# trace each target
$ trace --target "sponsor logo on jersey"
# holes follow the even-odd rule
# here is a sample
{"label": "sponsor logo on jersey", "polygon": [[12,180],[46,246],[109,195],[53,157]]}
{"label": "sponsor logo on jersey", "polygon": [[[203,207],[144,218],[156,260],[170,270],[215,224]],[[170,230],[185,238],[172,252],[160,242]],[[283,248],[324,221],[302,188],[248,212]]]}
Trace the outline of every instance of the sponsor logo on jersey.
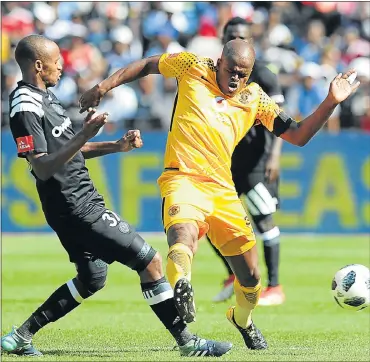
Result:
{"label": "sponsor logo on jersey", "polygon": [[51,103],[51,107],[55,110],[55,112],[62,116],[64,115],[65,111],[61,105],[56,103]]}
{"label": "sponsor logo on jersey", "polygon": [[69,117],[68,116],[60,126],[55,126],[52,130],[52,135],[57,138],[61,136],[64,131],[71,125],[71,122]]}
{"label": "sponsor logo on jersey", "polygon": [[214,103],[213,106],[213,108],[218,111],[221,112],[226,110],[228,105],[226,99],[220,96],[218,96],[213,99]]}
{"label": "sponsor logo on jersey", "polygon": [[34,150],[34,147],[33,136],[31,135],[27,136],[21,137],[16,138],[17,147],[18,153],[22,153],[32,151]]}

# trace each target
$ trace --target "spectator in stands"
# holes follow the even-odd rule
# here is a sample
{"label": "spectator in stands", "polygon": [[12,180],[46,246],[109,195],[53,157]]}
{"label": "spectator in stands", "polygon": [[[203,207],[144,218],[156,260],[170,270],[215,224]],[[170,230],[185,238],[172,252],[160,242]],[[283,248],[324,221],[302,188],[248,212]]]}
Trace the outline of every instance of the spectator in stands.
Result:
{"label": "spectator in stands", "polygon": [[122,26],[112,30],[110,35],[110,39],[112,42],[112,50],[107,54],[106,59],[108,66],[108,70],[110,74],[121,68],[132,62],[140,57],[135,57],[131,50],[130,46],[133,40],[133,34],[131,30],[126,26]]}
{"label": "spectator in stands", "polygon": [[358,79],[362,82],[360,86],[354,94],[341,104],[342,111],[340,115],[341,128],[358,128],[370,132],[370,63],[370,59],[365,57],[360,57],[353,60],[349,65],[349,67],[357,69]]}
{"label": "spectator in stands", "polygon": [[323,22],[319,20],[312,20],[308,26],[307,37],[303,45],[299,51],[299,55],[307,62],[312,62],[319,63],[321,58],[324,47],[328,41],[326,37],[326,31],[325,26]]}
{"label": "spectator in stands", "polygon": [[286,99],[287,103],[286,107],[292,115],[292,117],[298,120],[303,119],[311,114],[325,98],[326,90],[322,88],[320,81],[322,78],[321,68],[317,63],[309,62],[304,64],[300,67],[298,76],[299,82],[288,90]]}
{"label": "spectator in stands", "polygon": [[[298,114],[305,113],[319,97],[318,82],[325,90],[335,71],[340,71],[352,64],[367,66],[370,55],[370,8],[367,3],[351,2],[240,2],[67,2],[20,2],[1,2],[2,16],[2,126],[7,127],[7,100],[18,79],[12,50],[19,39],[31,33],[40,33],[58,42],[62,50],[65,71],[61,80],[54,90],[63,104],[68,110],[71,119],[80,122],[77,101],[81,93],[118,68],[135,59],[164,52],[179,52],[185,49],[209,56],[215,60],[220,52],[219,31],[232,16],[241,16],[250,22],[258,58],[268,61],[279,76],[284,92],[289,94],[290,104]],[[172,104],[176,91],[176,83],[172,78],[165,81],[159,77],[151,76],[131,84],[107,98],[105,107],[112,107],[110,119],[117,121],[112,128],[130,126],[148,129],[168,127],[171,118]],[[338,109],[341,127],[368,129],[370,107],[368,97],[369,78],[365,70],[359,68],[362,84],[359,90]],[[322,78],[316,80],[314,73],[309,77],[295,76],[301,64],[311,62],[320,66]],[[124,113],[114,104],[116,97],[124,97],[129,103]],[[339,130],[339,121],[335,122],[330,119],[328,130]],[[294,98],[299,99],[289,89],[299,90],[300,102],[294,106]],[[306,94],[312,93],[312,101]]]}
{"label": "spectator in stands", "polygon": [[217,28],[212,24],[210,20],[203,19],[200,25],[198,34],[189,42],[187,49],[188,51],[199,55],[200,56],[209,57],[216,62],[222,52],[222,44],[220,40],[217,35]]}

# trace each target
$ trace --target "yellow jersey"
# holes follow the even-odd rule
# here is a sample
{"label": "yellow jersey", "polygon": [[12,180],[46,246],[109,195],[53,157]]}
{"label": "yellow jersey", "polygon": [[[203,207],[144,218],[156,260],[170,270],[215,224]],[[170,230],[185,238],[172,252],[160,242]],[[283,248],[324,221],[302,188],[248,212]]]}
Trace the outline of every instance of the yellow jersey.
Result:
{"label": "yellow jersey", "polygon": [[232,97],[225,96],[219,88],[216,81],[216,71],[213,60],[209,58],[201,58],[191,53],[183,52],[172,54],[163,54],[159,61],[159,72],[166,77],[176,77],[178,85],[178,92],[176,96],[166,147],[164,162],[165,169],[174,169],[186,174],[206,177],[228,188],[234,188],[231,172],[231,156],[236,146],[254,124],[262,123],[269,131],[273,131],[274,121],[281,111],[278,105],[255,83],[248,85],[241,91]]}

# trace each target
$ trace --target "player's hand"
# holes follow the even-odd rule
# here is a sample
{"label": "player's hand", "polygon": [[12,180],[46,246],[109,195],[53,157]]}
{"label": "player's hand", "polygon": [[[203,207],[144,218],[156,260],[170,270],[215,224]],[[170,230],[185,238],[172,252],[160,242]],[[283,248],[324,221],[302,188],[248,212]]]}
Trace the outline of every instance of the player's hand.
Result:
{"label": "player's hand", "polygon": [[279,177],[280,173],[280,162],[279,157],[272,155],[271,155],[267,161],[266,165],[265,178],[268,183],[272,183],[273,182]]}
{"label": "player's hand", "polygon": [[[356,72],[353,68],[344,74],[341,73],[336,76],[330,85],[328,96],[331,101],[335,104],[338,104],[346,99],[359,87],[360,83],[359,81],[354,81],[353,78]],[[353,83],[351,85],[351,79]]]}
{"label": "player's hand", "polygon": [[82,113],[89,109],[90,107],[94,107],[98,106],[100,102],[104,95],[104,93],[100,87],[98,86],[100,85],[95,85],[93,88],[87,91],[80,97],[79,102],[80,109],[79,113]]}
{"label": "player's hand", "polygon": [[94,117],[96,110],[97,109],[89,108],[88,111],[89,112],[84,121],[82,133],[83,132],[87,138],[88,139],[89,139],[93,138],[106,123],[108,118],[108,113],[99,114]]}
{"label": "player's hand", "polygon": [[128,152],[136,148],[140,148],[143,146],[143,142],[141,138],[141,135],[139,130],[129,130],[121,139],[117,141],[120,147],[120,152]]}

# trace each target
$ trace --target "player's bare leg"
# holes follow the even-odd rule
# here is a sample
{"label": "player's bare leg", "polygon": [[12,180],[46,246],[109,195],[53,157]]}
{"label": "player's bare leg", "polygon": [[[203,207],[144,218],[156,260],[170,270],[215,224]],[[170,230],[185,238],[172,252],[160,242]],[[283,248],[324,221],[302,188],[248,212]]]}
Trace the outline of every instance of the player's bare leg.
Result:
{"label": "player's bare leg", "polygon": [[174,290],[174,297],[175,303],[181,317],[188,323],[195,321],[195,315],[194,292],[190,282],[191,280],[191,272],[192,260],[198,246],[198,234],[199,232],[196,224],[190,223],[179,223],[171,226],[167,232],[167,239],[169,247],[167,265],[167,275],[170,283]]}
{"label": "player's bare leg", "polygon": [[236,297],[236,306],[229,309],[227,313],[228,320],[239,330],[243,337],[247,347],[250,349],[267,349],[267,344],[261,332],[257,329],[252,320],[252,312],[258,303],[259,297],[261,292],[260,275],[258,264],[258,257],[256,244],[252,248],[241,255],[233,256],[225,256],[234,272],[236,278],[234,284],[234,289]]}

